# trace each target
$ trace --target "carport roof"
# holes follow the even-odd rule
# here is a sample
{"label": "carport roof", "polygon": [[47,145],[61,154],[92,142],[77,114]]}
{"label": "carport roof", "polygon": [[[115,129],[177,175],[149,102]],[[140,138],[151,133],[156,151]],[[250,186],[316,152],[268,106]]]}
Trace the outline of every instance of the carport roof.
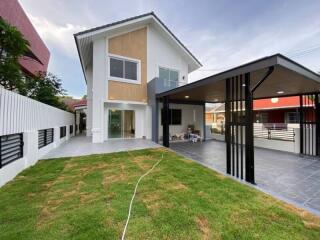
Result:
{"label": "carport roof", "polygon": [[251,87],[256,85],[265,75],[269,68],[273,66],[275,71],[259,86],[254,93],[254,99],[264,98],[297,95],[307,93],[320,92],[320,75],[284,56],[280,54],[276,54],[271,56],[265,57],[214,75],[205,78],[195,82],[164,92],[157,94],[158,99],[159,98],[167,96],[172,100],[194,101],[211,102],[225,102],[225,86],[226,79],[244,74],[250,72],[251,74]]}

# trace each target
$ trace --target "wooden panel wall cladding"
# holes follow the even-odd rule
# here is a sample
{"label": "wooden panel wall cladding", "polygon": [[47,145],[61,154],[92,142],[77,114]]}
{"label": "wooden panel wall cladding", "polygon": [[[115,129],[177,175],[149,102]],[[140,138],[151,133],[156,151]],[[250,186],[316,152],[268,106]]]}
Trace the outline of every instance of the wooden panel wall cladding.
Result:
{"label": "wooden panel wall cladding", "polygon": [[108,92],[109,100],[118,100],[133,101],[146,102],[147,98],[147,29],[146,27],[112,38],[110,38],[108,43],[109,47],[109,53],[131,58],[138,59],[141,61],[141,84],[133,84],[116,81],[112,81],[112,78],[109,79],[108,84]]}

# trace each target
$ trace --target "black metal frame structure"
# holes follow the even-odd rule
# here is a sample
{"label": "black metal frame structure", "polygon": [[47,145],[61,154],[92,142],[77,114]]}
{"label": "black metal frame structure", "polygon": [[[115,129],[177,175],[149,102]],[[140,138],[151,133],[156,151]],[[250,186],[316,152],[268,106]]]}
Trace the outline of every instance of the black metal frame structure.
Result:
{"label": "black metal frame structure", "polygon": [[[202,102],[225,102],[225,122],[226,160],[226,169],[227,173],[251,183],[255,183],[254,159],[254,136],[253,113],[253,99],[258,99],[278,97],[280,91],[285,90],[281,97],[305,95],[309,95],[309,103],[305,103],[306,98],[302,97],[300,110],[301,118],[301,153],[319,157],[320,147],[320,112],[319,93],[307,94],[306,93],[320,90],[320,75],[312,71],[280,54],[276,54],[271,56],[265,57],[223,72],[210,76],[198,81],[163,92],[156,94],[156,97],[163,100],[164,108],[169,110],[169,97],[171,102],[180,101],[186,101],[191,104],[195,101]],[[163,125],[163,145],[169,148],[169,125],[168,122]],[[306,113],[310,103],[310,99],[314,99],[313,104],[313,110],[314,118],[310,121]],[[265,84],[264,88],[260,87],[273,72],[275,72],[269,82]],[[307,131],[315,136],[311,138],[313,143],[308,142]],[[291,84],[290,80],[296,82],[286,88],[284,81]],[[225,92],[221,93],[223,84]],[[313,151],[307,151],[310,147]],[[307,129],[312,127],[312,131]],[[189,96],[187,100],[184,97]]]}
{"label": "black metal frame structure", "polygon": [[24,144],[23,139],[23,135],[22,133],[18,133],[16,134],[12,134],[8,135],[0,136],[0,169],[6,165],[18,159],[23,157],[23,146]]}
{"label": "black metal frame structure", "polygon": [[244,76],[242,75],[237,76],[226,79],[226,100],[225,107],[226,127],[225,131],[226,151],[226,169],[227,173],[238,178],[243,179],[251,183],[254,183],[254,158],[253,135],[253,120],[252,93],[250,89],[250,73],[246,73]]}
{"label": "black metal frame structure", "polygon": [[320,156],[320,98],[319,93],[312,93],[308,94],[300,95],[300,110],[299,108],[300,116],[300,153],[304,155],[315,156]]}

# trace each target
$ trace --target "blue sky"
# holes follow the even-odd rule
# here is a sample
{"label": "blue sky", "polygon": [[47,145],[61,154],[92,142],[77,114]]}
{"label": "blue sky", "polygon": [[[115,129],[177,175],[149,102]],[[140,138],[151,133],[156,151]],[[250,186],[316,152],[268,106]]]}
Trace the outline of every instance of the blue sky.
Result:
{"label": "blue sky", "polygon": [[302,1],[296,0],[281,1],[265,0],[220,1],[206,0],[160,0],[156,1],[150,0],[45,0],[38,1],[32,0],[18,0],[24,9],[51,52],[51,57],[49,65],[49,71],[57,75],[62,79],[64,88],[67,89],[69,95],[80,97],[85,94],[85,83],[73,38],[73,33],[148,12],[154,11],[158,16],[187,47],[204,65],[201,69],[189,75],[191,82],[255,59],[276,53],[281,53],[315,71],[320,72],[320,0],[306,0]]}

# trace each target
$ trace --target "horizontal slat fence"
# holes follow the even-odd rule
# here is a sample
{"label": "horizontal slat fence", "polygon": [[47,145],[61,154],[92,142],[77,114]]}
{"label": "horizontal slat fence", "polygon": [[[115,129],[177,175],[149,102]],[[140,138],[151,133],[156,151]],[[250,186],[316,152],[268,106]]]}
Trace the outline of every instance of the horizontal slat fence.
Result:
{"label": "horizontal slat fence", "polygon": [[35,130],[46,129],[54,127],[58,127],[63,126],[74,124],[74,114],[70,113],[26,97],[10,91],[4,89],[0,87],[0,136],[4,135],[8,135],[18,133]]}

